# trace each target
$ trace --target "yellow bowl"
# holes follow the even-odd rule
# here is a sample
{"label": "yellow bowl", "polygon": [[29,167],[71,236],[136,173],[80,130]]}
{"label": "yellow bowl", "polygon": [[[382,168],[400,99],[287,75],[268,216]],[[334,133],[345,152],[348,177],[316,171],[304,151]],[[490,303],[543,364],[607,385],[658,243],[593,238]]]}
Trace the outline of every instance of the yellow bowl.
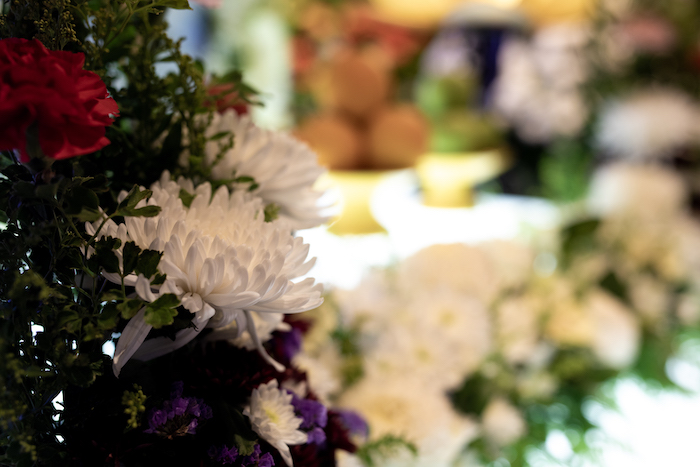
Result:
{"label": "yellow bowl", "polygon": [[510,158],[504,149],[498,148],[490,150],[476,152],[454,153],[429,153],[420,157],[415,167],[420,181],[424,205],[437,207],[468,207],[473,205],[473,186],[493,178],[505,171],[510,166]]}
{"label": "yellow bowl", "polygon": [[325,178],[321,183],[327,187],[337,192],[338,200],[338,205],[340,212],[331,223],[328,230],[334,234],[343,235],[383,233],[387,232],[377,221],[372,214],[370,204],[375,189],[390,171],[329,171]]}

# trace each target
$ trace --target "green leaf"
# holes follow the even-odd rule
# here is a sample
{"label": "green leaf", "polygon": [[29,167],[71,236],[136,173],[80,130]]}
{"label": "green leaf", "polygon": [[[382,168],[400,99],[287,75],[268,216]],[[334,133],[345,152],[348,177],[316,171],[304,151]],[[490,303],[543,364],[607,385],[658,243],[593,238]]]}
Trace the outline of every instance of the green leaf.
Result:
{"label": "green leaf", "polygon": [[36,187],[35,192],[36,197],[41,199],[53,201],[56,197],[58,191],[59,185],[57,182],[52,184],[40,185]]}
{"label": "green leaf", "polygon": [[116,304],[116,308],[124,319],[130,319],[138,313],[139,309],[143,306],[144,302],[139,299],[129,299],[117,305]]}
{"label": "green leaf", "polygon": [[93,209],[89,208],[83,207],[79,213],[73,215],[82,222],[94,222],[99,220],[103,218],[104,214],[98,210]]}
{"label": "green leaf", "polygon": [[402,438],[392,435],[386,435],[381,438],[364,444],[356,453],[357,456],[365,466],[372,467],[383,464],[382,460],[389,458],[401,451],[407,451],[417,457],[418,451],[414,444]]}
{"label": "green leaf", "polygon": [[119,311],[116,303],[109,303],[104,307],[97,320],[98,327],[103,330],[110,329],[114,328],[117,324],[119,315]]}
{"label": "green leaf", "polygon": [[76,186],[66,193],[64,202],[66,213],[70,215],[80,215],[83,211],[99,213],[99,201],[97,196],[94,191],[83,186]]}
{"label": "green leaf", "polygon": [[184,206],[188,208],[192,205],[191,204],[195,197],[195,195],[191,194],[182,188],[179,193],[179,197],[182,201]]}
{"label": "green leaf", "polygon": [[140,208],[124,208],[117,211],[116,215],[122,216],[143,217],[153,217],[159,214],[161,210],[160,206],[147,206]]}
{"label": "green leaf", "polygon": [[33,183],[24,181],[19,181],[14,184],[13,189],[15,193],[21,197],[30,199],[35,197],[35,186]]}
{"label": "green leaf", "polygon": [[265,206],[264,210],[265,222],[271,222],[275,220],[279,217],[280,207],[276,203],[272,203]]}
{"label": "green leaf", "polygon": [[162,0],[159,6],[163,6],[175,9],[187,9],[191,10],[188,0]]}
{"label": "green leaf", "polygon": [[95,245],[95,254],[91,257],[89,262],[96,261],[99,266],[109,273],[119,273],[120,271],[118,258],[113,250],[119,247],[121,242],[119,239],[109,237],[98,241]]}
{"label": "green leaf", "polygon": [[234,182],[239,183],[255,183],[255,179],[253,177],[249,176],[240,176],[236,178],[235,177]]}
{"label": "green leaf", "polygon": [[122,216],[126,214],[119,213],[121,210],[127,208],[134,208],[141,201],[152,196],[152,191],[147,189],[142,189],[135,184],[125,198],[121,201],[117,207],[117,211],[116,215]]}
{"label": "green leaf", "polygon": [[66,326],[72,322],[80,319],[78,313],[73,310],[68,309],[62,311],[58,313],[57,317],[56,326],[62,328]]}
{"label": "green leaf", "polygon": [[254,448],[257,443],[257,439],[252,439],[254,440],[247,439],[236,433],[234,436],[235,440],[235,444],[237,448],[240,455],[247,456],[251,455],[254,451]]}
{"label": "green leaf", "polygon": [[129,274],[136,268],[139,257],[141,250],[133,241],[129,241],[124,245],[123,254],[123,274],[125,275]]}
{"label": "green leaf", "polygon": [[135,270],[136,274],[143,274],[145,277],[150,278],[158,272],[158,266],[163,253],[155,250],[143,250],[139,256]]}
{"label": "green leaf", "polygon": [[157,273],[153,278],[151,281],[151,285],[161,285],[165,282],[166,276],[165,274],[161,274]]}
{"label": "green leaf", "polygon": [[177,307],[180,305],[180,301],[175,294],[163,294],[155,301],[145,306],[146,307],[144,319],[146,323],[157,329],[164,326],[172,324],[177,313]]}

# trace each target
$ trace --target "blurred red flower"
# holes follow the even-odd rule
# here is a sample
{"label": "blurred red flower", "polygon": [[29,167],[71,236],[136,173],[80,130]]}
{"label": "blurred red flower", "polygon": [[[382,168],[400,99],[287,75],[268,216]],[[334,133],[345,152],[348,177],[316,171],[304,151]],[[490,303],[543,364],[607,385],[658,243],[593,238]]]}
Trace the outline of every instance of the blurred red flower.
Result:
{"label": "blurred red flower", "polygon": [[111,125],[114,117],[118,115],[118,104],[109,96],[105,85],[97,74],[83,69],[84,54],[64,51],[48,51],[40,41],[14,38],[0,40],[0,150],[18,150],[21,162],[28,162],[32,156],[28,152],[28,138],[38,138],[38,145],[45,156],[54,159],[62,159],[94,152],[111,143],[105,136],[105,127]]}
{"label": "blurred red flower", "polygon": [[220,83],[218,84],[210,84],[207,88],[207,93],[210,98],[207,102],[216,108],[217,112],[224,114],[228,109],[232,109],[239,115],[244,115],[248,113],[248,102],[241,98],[233,83]]}

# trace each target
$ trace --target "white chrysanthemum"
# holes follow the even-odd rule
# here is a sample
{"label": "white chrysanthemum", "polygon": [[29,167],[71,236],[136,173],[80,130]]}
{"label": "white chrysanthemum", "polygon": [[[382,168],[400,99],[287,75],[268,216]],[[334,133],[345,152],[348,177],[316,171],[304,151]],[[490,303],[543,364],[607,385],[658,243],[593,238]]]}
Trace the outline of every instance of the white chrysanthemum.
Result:
{"label": "white chrysanthemum", "polygon": [[411,467],[426,466],[450,466],[466,443],[475,438],[477,430],[476,423],[471,419],[457,413],[445,393],[429,385],[424,380],[407,375],[403,378],[366,378],[349,389],[339,400],[338,405],[355,410],[361,414],[368,423],[372,439],[378,439],[385,435],[401,436],[415,444],[418,450],[418,457],[409,455],[403,456],[398,452],[398,459],[384,459],[381,465]]}
{"label": "white chrysanthemum", "polygon": [[[318,164],[316,154],[305,144],[286,134],[258,128],[247,116],[238,116],[235,111],[229,110],[222,114],[215,113],[206,135],[211,137],[222,132],[230,131],[234,136],[234,146],[226,152],[220,160],[215,159],[220,152],[219,141],[208,141],[206,148],[205,160],[212,168],[211,176],[216,180],[229,180],[236,177],[247,176],[252,177],[258,186],[252,193],[262,198],[265,204],[273,203],[280,208],[279,217],[287,222],[291,229],[295,230],[315,227],[327,221],[329,217],[322,215],[319,200],[323,192],[314,190],[313,186],[318,178],[326,170]],[[246,190],[249,184],[243,184]]]}
{"label": "white chrysanthemum", "polygon": [[662,167],[649,165],[634,165],[622,163],[615,163],[603,167],[597,171],[592,181],[587,203],[594,214],[605,216],[620,215],[650,220],[675,216],[683,211],[687,197],[687,190],[682,178],[676,173]]}
{"label": "white chrysanthemum", "polygon": [[366,372],[370,373],[399,375],[409,373],[430,381],[432,386],[446,389],[458,385],[465,376],[476,369],[490,352],[492,345],[490,314],[483,303],[471,296],[441,286],[428,290],[418,290],[410,301],[403,306],[394,308],[389,325],[392,333],[385,332],[387,328],[374,330],[374,335],[362,342],[366,361]]}
{"label": "white chrysanthemum", "polygon": [[273,380],[260,386],[252,391],[249,405],[244,408],[243,414],[249,417],[253,430],[260,436],[277,449],[288,466],[294,465],[291,454],[288,446],[302,444],[307,442],[307,434],[298,429],[303,420],[295,415],[295,410],[291,403],[292,395],[286,391],[279,388],[277,380]]}
{"label": "white chrysanthemum", "polygon": [[439,244],[427,247],[405,260],[398,268],[398,285],[409,294],[413,291],[445,286],[453,290],[471,295],[488,304],[492,300],[498,289],[498,278],[495,267],[487,254],[479,248],[462,244]]}
{"label": "white chrysanthemum", "polygon": [[[253,319],[252,313],[294,313],[309,310],[320,305],[322,288],[311,278],[298,282],[292,281],[307,273],[314,263],[307,260],[308,246],[275,223],[265,223],[261,203],[244,192],[229,193],[227,187],[221,187],[212,195],[210,183],[195,187],[187,180],[171,181],[167,172],[151,188],[153,194],[146,204],[160,206],[163,210],[155,217],[126,217],[123,225],[107,220],[99,235],[122,239],[122,244],[133,240],[141,249],[151,249],[164,252],[157,269],[168,276],[166,282],[152,291],[146,278],[131,275],[125,278],[126,285],[135,285],[137,292],[143,299],[152,301],[160,294],[167,292],[175,293],[185,308],[195,315],[192,320],[196,327],[179,331],[174,341],[163,337],[144,341],[151,328],[144,320],[144,309],[129,321],[117,344],[114,361],[116,374],[131,357],[147,360],[165,354],[182,346],[194,338],[205,326],[222,329],[221,338],[239,336],[246,329],[264,357],[279,369],[283,368],[265,353]],[[179,196],[181,188],[195,194],[189,208],[184,206]],[[88,233],[93,234],[100,222],[85,225]],[[108,279],[120,284],[119,275],[105,274]],[[117,254],[122,261],[120,249]]]}
{"label": "white chrysanthemum", "polygon": [[700,142],[700,106],[688,96],[674,90],[658,89],[635,93],[625,99],[610,102],[604,110],[597,124],[596,140],[600,149],[616,157],[642,161],[662,158],[672,155],[674,150]]}
{"label": "white chrysanthemum", "polygon": [[526,432],[526,423],[520,411],[506,400],[497,396],[489,402],[482,415],[482,425],[484,433],[488,439],[500,446],[506,446],[513,443],[523,436]]}

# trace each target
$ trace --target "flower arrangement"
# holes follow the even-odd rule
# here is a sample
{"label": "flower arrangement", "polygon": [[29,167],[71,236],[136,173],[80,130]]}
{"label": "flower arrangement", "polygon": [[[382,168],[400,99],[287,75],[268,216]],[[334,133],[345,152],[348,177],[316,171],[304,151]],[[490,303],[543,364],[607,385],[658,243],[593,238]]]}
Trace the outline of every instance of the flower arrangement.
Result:
{"label": "flower arrangement", "polygon": [[[605,383],[622,374],[656,385],[673,386],[664,366],[683,340],[696,335],[700,318],[697,251],[700,224],[690,215],[687,192],[680,177],[670,169],[621,165],[610,166],[595,177],[586,213],[564,222],[554,242],[535,248],[513,241],[496,241],[475,245],[432,245],[391,268],[373,271],[355,290],[332,290],[322,308],[333,308],[337,314],[319,313],[296,359],[308,369],[310,379],[334,377],[336,382],[328,388],[340,406],[363,413],[370,425],[370,437],[391,434],[402,437],[415,451],[401,445],[385,453],[378,465],[499,465],[506,459],[511,465],[538,465],[547,435],[555,429],[566,434],[573,454],[590,454],[586,434],[595,424],[584,415],[584,405]],[[558,460],[573,466],[574,458]],[[534,237],[542,244],[544,232]]]}
{"label": "flower arrangement", "polygon": [[513,130],[513,145],[523,164],[521,172],[510,175],[520,193],[536,193],[561,201],[574,201],[582,198],[596,166],[604,160],[626,160],[632,163],[659,163],[675,166],[688,173],[694,170],[700,140],[696,130],[700,108],[697,80],[698,34],[693,25],[700,14],[697,5],[683,2],[668,2],[662,5],[648,0],[636,0],[627,2],[601,1],[592,8],[585,23],[552,25],[538,30],[530,37],[513,38],[505,44],[501,57],[501,67],[492,105]]}
{"label": "flower arrangement", "polygon": [[319,307],[323,288],[307,275],[314,262],[296,230],[318,225],[327,220],[313,184],[322,172],[311,149],[289,136],[261,129],[233,109],[217,109],[220,102],[253,103],[254,95],[235,72],[208,89],[201,65],[180,52],[179,43],[167,37],[163,13],[168,9],[189,9],[188,0],[43,0],[39,1],[9,0],[0,6],[0,249],[0,370],[4,385],[0,400],[0,458],[3,465],[334,465],[337,449],[355,451],[365,428],[357,416],[322,403],[305,373],[292,364],[306,328],[302,319],[290,323],[287,316]]}

